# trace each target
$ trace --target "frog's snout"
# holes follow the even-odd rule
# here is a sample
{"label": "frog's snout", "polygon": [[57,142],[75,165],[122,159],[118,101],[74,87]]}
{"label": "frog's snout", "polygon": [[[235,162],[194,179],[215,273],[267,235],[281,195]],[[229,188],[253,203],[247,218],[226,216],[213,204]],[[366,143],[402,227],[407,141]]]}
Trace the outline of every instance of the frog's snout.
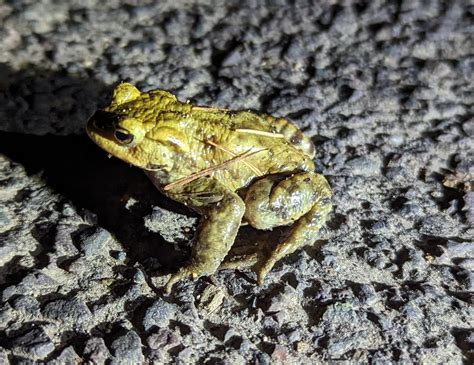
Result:
{"label": "frog's snout", "polygon": [[105,131],[109,131],[113,130],[118,122],[118,117],[116,114],[108,112],[101,110],[97,110],[91,117],[88,122],[88,126],[97,129]]}

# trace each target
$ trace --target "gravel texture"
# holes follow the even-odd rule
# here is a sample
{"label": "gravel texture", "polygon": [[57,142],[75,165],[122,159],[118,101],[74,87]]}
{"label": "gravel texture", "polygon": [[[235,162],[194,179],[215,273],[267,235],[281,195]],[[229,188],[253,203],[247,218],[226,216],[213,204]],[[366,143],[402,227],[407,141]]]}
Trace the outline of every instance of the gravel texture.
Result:
{"label": "gravel texture", "polygon": [[[473,297],[474,285],[473,100],[473,8],[468,1],[279,1],[100,1],[9,0],[0,3],[0,199],[0,363],[37,361],[113,363],[245,364],[308,363],[343,360],[365,363],[470,363],[474,362]],[[170,273],[180,266],[188,256],[197,216],[159,195],[141,172],[107,156],[84,135],[85,122],[97,106],[106,104],[112,88],[120,80],[131,81],[143,89],[160,88],[171,90],[184,100],[231,109],[254,109],[293,119],[317,144],[316,168],[327,176],[334,191],[334,212],[315,245],[298,251],[277,265],[260,288],[252,272],[224,270],[212,278],[180,282],[169,296],[161,290]],[[239,243],[250,239],[256,234],[246,227]],[[266,235],[276,241],[277,230]]]}

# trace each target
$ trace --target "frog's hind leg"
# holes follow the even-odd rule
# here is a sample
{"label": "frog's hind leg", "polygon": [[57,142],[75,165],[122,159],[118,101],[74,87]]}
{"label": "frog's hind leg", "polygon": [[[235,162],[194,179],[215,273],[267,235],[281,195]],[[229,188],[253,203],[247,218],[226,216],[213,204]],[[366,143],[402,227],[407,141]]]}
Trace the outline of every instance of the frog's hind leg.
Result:
{"label": "frog's hind leg", "polygon": [[269,258],[261,265],[256,269],[258,283],[262,285],[266,275],[281,258],[292,253],[303,246],[313,243],[317,237],[318,232],[325,222],[332,208],[329,197],[326,197],[318,200],[310,211],[298,220],[295,224],[288,238],[283,242],[278,244],[278,245]]}
{"label": "frog's hind leg", "polygon": [[318,232],[325,222],[332,208],[331,200],[332,192],[325,178],[321,175],[309,172],[304,172],[290,176],[275,185],[275,178],[269,177],[258,181],[250,187],[245,200],[246,204],[246,211],[245,216],[252,226],[261,229],[270,229],[276,226],[290,224],[294,222],[289,235],[283,242],[279,243],[273,252],[263,260],[259,260],[255,267],[258,283],[262,284],[267,273],[271,270],[275,263],[285,256],[306,245],[313,243],[317,237]]}

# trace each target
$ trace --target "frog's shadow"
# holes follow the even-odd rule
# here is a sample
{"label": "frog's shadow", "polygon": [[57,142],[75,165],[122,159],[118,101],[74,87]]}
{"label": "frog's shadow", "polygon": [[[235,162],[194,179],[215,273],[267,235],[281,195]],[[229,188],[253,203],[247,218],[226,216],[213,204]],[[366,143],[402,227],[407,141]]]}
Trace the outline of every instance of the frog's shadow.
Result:
{"label": "frog's shadow", "polygon": [[[85,134],[60,136],[0,132],[0,151],[12,160],[23,165],[29,175],[40,174],[47,185],[70,201],[79,211],[85,209],[97,215],[99,225],[110,231],[124,247],[131,262],[141,262],[151,257],[156,258],[159,263],[173,271],[184,260],[183,253],[162,239],[159,234],[150,232],[144,226],[143,217],[151,212],[154,205],[188,215],[193,214],[185,208],[159,194],[142,172],[114,158],[108,159],[106,153],[90,141]],[[39,133],[52,127],[59,133],[81,128],[87,121],[87,115],[91,113],[91,106],[104,105],[108,102],[113,86],[106,85],[95,78],[71,76],[62,72],[53,72],[34,67],[26,70],[15,71],[0,63],[0,92],[2,129],[26,131],[33,133]],[[138,203],[133,205],[133,209],[125,209],[127,198],[134,198]],[[57,97],[52,99],[42,97],[42,91],[50,92]],[[77,95],[78,98],[71,107],[71,98]]]}
{"label": "frog's shadow", "polygon": [[[38,136],[0,132],[0,153],[23,165],[29,175],[39,174],[49,187],[70,201],[79,212],[89,211],[97,216],[98,224],[112,233],[122,245],[132,263],[138,261],[142,263],[152,256],[162,265],[171,270],[185,259],[181,251],[176,250],[175,246],[163,240],[159,234],[148,231],[144,225],[144,217],[152,212],[152,208],[156,206],[190,216],[192,212],[161,195],[142,172],[114,158],[107,158],[107,154],[95,145],[85,136]],[[129,199],[136,201],[131,208],[125,208]]]}

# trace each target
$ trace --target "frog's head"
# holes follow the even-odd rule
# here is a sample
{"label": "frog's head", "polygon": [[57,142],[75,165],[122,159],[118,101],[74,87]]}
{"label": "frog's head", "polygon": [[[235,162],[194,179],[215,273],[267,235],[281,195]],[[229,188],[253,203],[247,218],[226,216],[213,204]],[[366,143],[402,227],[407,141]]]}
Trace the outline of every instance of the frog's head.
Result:
{"label": "frog's head", "polygon": [[142,93],[133,85],[126,83],[122,83],[115,88],[111,104],[107,107],[98,111],[89,119],[86,129],[88,135],[97,145],[112,155],[126,162],[146,170],[154,170],[161,169],[165,171],[171,169],[176,160],[176,156],[188,151],[187,136],[173,126],[157,123],[154,111],[164,108],[162,99],[170,96],[165,91],[163,95],[159,92]]}

